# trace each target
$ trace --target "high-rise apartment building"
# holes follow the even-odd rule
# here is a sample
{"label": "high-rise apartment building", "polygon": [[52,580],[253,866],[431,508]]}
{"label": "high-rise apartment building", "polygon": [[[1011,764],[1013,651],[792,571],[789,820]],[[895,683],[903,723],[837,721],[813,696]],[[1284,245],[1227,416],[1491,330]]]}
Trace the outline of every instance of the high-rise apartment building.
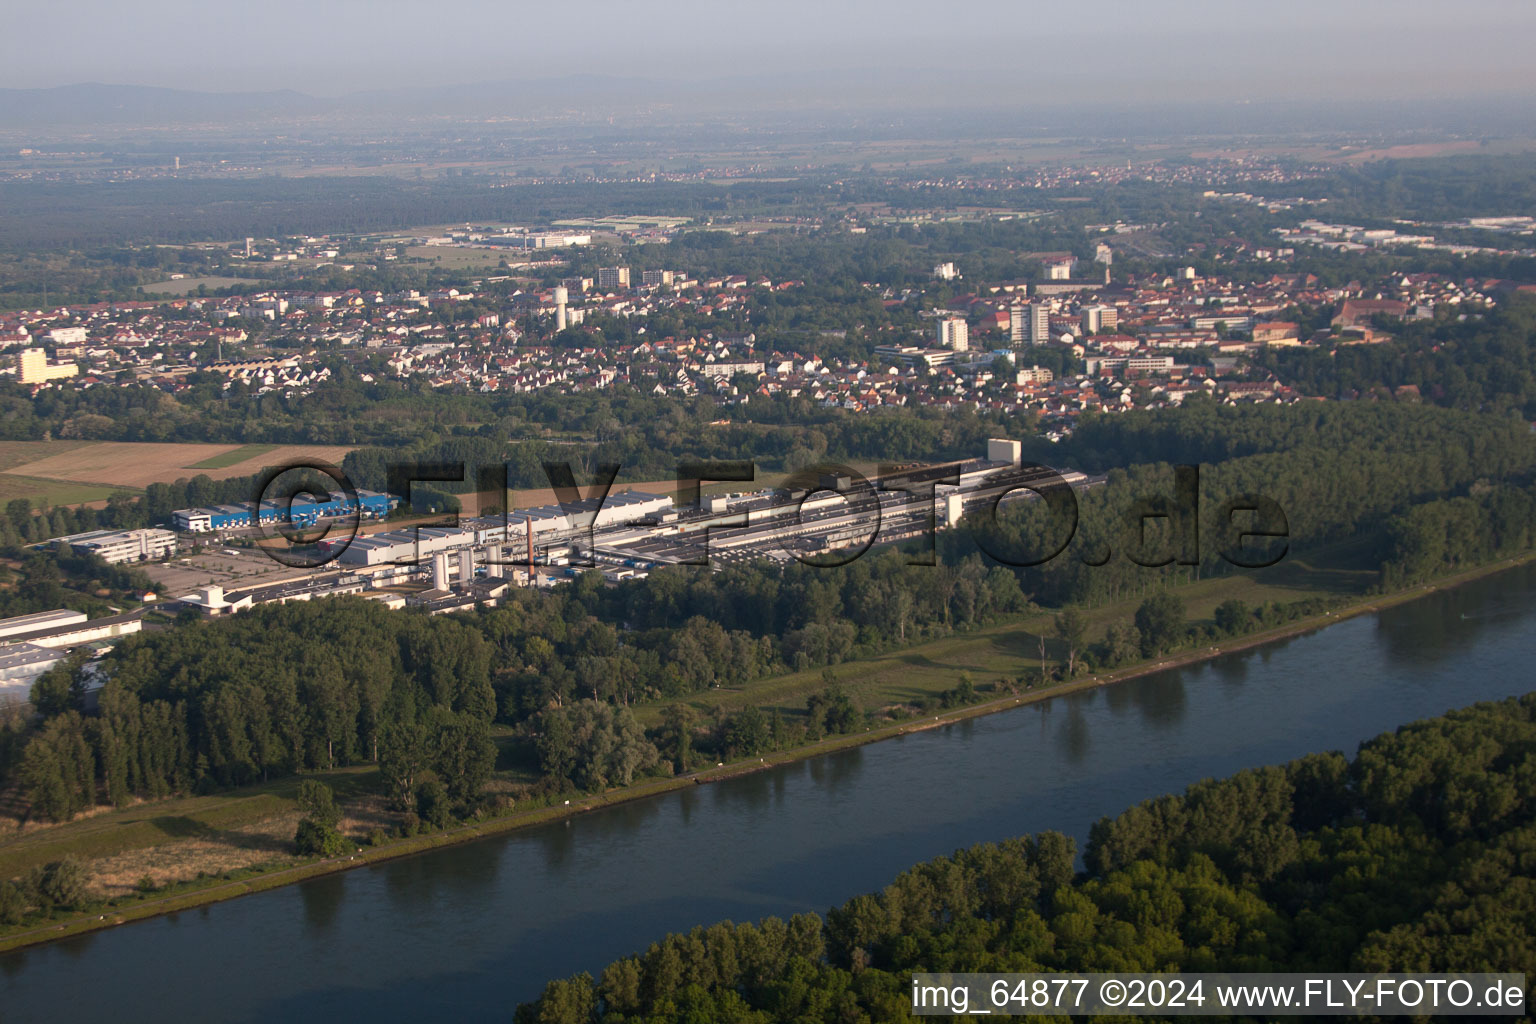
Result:
{"label": "high-rise apartment building", "polygon": [[938,347],[947,348],[957,352],[968,351],[968,326],[965,320],[959,317],[945,317],[938,320],[937,333]]}
{"label": "high-rise apartment building", "polygon": [[1084,334],[1096,334],[1114,330],[1118,325],[1118,311],[1114,306],[1100,305],[1092,305],[1084,308],[1081,313],[1081,323]]}
{"label": "high-rise apartment building", "polygon": [[1049,315],[1047,307],[1041,303],[1015,303],[1009,309],[1010,340],[1016,346],[1040,344],[1049,340]]}
{"label": "high-rise apartment building", "polygon": [[18,381],[23,384],[35,384],[44,383],[50,380],[72,377],[78,374],[78,366],[74,363],[49,364],[45,352],[39,348],[31,348],[22,351],[18,357]]}

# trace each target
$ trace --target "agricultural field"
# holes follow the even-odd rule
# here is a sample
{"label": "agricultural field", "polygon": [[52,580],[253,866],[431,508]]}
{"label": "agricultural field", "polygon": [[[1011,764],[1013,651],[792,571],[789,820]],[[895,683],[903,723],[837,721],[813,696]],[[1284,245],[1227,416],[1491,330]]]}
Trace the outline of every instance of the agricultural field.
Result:
{"label": "agricultural field", "polygon": [[61,481],[9,473],[0,473],[0,505],[22,497],[30,500],[34,507],[45,507],[87,505],[106,502],[117,491],[137,489],[99,484]]}
{"label": "agricultural field", "polygon": [[55,441],[0,441],[0,504],[20,498],[27,498],[36,506],[72,505],[105,502],[117,487],[91,481],[69,480],[33,476],[23,472],[11,472],[18,467],[53,456],[61,456],[94,443],[89,441],[59,440]]}
{"label": "agricultural field", "polygon": [[525,253],[509,248],[442,246],[411,246],[406,251],[406,258],[427,262],[444,269],[472,271],[499,267],[505,260],[520,262],[526,259]]}
{"label": "agricultural field", "polygon": [[267,444],[248,444],[194,463],[187,468],[200,470],[223,469],[267,454],[276,449],[277,445]]}
{"label": "agricultural field", "polygon": [[256,279],[221,276],[205,276],[203,277],[192,277],[155,283],[143,286],[143,291],[147,294],[165,296],[182,296],[194,293],[200,287],[206,286],[209,290],[248,285],[264,285],[265,283]]}
{"label": "agricultural field", "polygon": [[204,474],[217,479],[253,475],[265,467],[309,459],[338,464],[352,448],[348,446],[282,445],[232,445],[184,443],[86,442],[10,442],[0,447],[0,491],[15,477],[103,487],[139,490],[151,483],[172,481]]}
{"label": "agricultural field", "polygon": [[79,440],[58,440],[54,441],[0,441],[0,472],[6,472],[24,464],[53,455],[61,454],[91,445],[95,442]]}

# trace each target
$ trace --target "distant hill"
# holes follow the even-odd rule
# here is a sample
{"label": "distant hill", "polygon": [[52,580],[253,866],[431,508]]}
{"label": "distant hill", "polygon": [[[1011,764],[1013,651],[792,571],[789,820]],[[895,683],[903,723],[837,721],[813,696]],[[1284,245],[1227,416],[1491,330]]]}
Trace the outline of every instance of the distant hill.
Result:
{"label": "distant hill", "polygon": [[226,122],[321,114],[333,110],[337,103],[290,90],[222,93],[150,87],[87,83],[42,89],[0,89],[0,127],[15,128],[67,125],[148,125],[210,121]]}
{"label": "distant hill", "polygon": [[[0,128],[115,126],[154,127],[177,124],[234,123],[319,116],[356,117],[586,115],[600,120],[617,114],[661,111],[720,112],[815,109],[847,105],[880,107],[899,100],[905,108],[931,106],[946,99],[937,82],[920,71],[907,72],[899,80],[847,70],[821,69],[813,72],[729,76],[705,80],[684,80],[580,73],[546,78],[488,80],[454,85],[393,87],[360,91],[334,98],[318,97],[292,90],[253,92],[208,92],[185,89],[88,83],[41,89],[0,89]],[[1000,95],[999,84],[983,75],[966,95]]]}
{"label": "distant hill", "polygon": [[676,99],[689,93],[671,82],[597,75],[573,75],[533,80],[502,80],[450,86],[394,88],[363,91],[337,98],[322,98],[291,90],[259,92],[217,92],[94,83],[39,89],[0,89],[0,128],[35,128],[65,126],[153,126],[207,122],[232,123],[315,116],[538,114],[592,109],[607,113]]}

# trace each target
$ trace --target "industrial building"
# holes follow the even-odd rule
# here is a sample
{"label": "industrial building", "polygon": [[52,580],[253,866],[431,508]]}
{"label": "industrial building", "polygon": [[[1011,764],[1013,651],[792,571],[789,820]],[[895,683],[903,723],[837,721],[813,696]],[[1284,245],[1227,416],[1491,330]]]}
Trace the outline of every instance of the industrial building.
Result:
{"label": "industrial building", "polygon": [[175,553],[178,545],[177,535],[169,530],[157,528],[121,531],[96,531],[57,538],[49,543],[57,549],[67,546],[80,553],[96,555],[109,564],[117,564],[140,561],[157,560]]}
{"label": "industrial building", "polygon": [[[670,511],[673,503],[669,497],[634,491],[608,495],[606,499],[586,498],[566,506],[550,505],[512,511],[504,515],[469,519],[455,527],[425,527],[404,529],[362,537],[322,540],[319,545],[325,553],[336,552],[340,565],[371,566],[418,563],[442,551],[502,544],[540,548],[550,542],[576,537],[591,529],[636,522]],[[496,562],[516,561],[497,557]]]}
{"label": "industrial building", "polygon": [[1022,462],[1023,446],[1017,440],[991,438],[983,457],[935,465],[914,465],[866,486],[851,487],[852,473],[827,473],[816,486],[708,496],[695,507],[675,508],[669,496],[632,492],[469,519],[453,527],[422,527],[319,541],[321,550],[333,557],[330,569],[238,591],[210,585],[180,599],[181,605],[211,616],[231,614],[259,604],[350,594],[435,615],[498,603],[512,585],[552,586],[596,567],[610,583],[642,576],[658,566],[682,563],[723,567],[767,559],[785,561],[873,543],[886,544],[919,538],[977,513],[990,514],[999,503],[1038,500],[1041,487],[1086,487],[1098,482],[1075,472],[1058,473]]}
{"label": "industrial building", "polygon": [[0,640],[40,630],[73,625],[87,621],[87,614],[70,609],[56,609],[0,619]]}
{"label": "industrial building", "polygon": [[325,501],[263,501],[258,515],[253,502],[178,510],[172,514],[176,529],[186,532],[201,533],[283,523],[298,526],[312,525],[321,520],[358,514],[364,519],[384,517],[399,504],[399,499],[387,494],[359,489],[355,502],[349,494],[331,493]]}
{"label": "industrial building", "polygon": [[141,610],[123,614],[50,626],[10,635],[5,643],[25,643],[53,649],[67,649],[103,641],[109,641],[140,632],[142,628]]}
{"label": "industrial building", "polygon": [[227,615],[261,604],[279,604],[332,596],[363,595],[371,583],[366,577],[348,572],[331,571],[252,587],[226,591],[222,586],[211,584],[178,599],[181,607],[196,610],[208,617]]}
{"label": "industrial building", "polygon": [[1095,483],[1078,472],[1059,472],[1022,464],[1022,443],[1007,439],[988,439],[986,457],[930,466],[916,466],[873,482],[873,488],[850,488],[848,476],[826,475],[818,488],[793,491],[767,491],[706,499],[701,510],[682,510],[665,521],[638,528],[608,530],[593,538],[592,547],[583,551],[606,572],[647,571],[663,564],[709,564],[716,569],[766,558],[777,561],[813,557],[841,548],[898,542],[924,536],[935,524],[947,527],[976,512],[990,514],[996,504],[1038,500],[1034,487],[1085,487]]}
{"label": "industrial building", "polygon": [[66,657],[64,652],[29,643],[20,642],[0,646],[0,705],[13,702],[23,702],[29,699],[32,684],[43,674]]}
{"label": "industrial building", "polygon": [[70,649],[114,640],[142,631],[141,612],[91,619],[82,612],[61,608],[0,619],[0,702],[29,699],[31,684],[49,669],[63,660]]}
{"label": "industrial building", "polygon": [[546,232],[542,233],[530,233],[514,236],[511,241],[515,246],[526,249],[547,249],[591,245],[592,237],[589,233],[575,234],[563,232]]}

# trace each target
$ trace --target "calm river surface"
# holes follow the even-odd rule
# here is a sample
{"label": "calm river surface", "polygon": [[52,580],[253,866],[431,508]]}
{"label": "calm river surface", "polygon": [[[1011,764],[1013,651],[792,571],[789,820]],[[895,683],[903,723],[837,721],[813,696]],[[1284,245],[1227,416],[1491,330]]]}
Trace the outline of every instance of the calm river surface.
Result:
{"label": "calm river surface", "polygon": [[505,1015],[554,977],[600,967],[668,932],[728,918],[739,921],[825,908],[876,888],[915,862],[967,845],[1050,828],[1084,838],[1094,819],[1201,779],[1329,748],[1352,752],[1360,741],[1409,721],[1468,704],[1527,692],[1536,655],[1536,569],[1526,567],[1268,647],[737,779],[584,815],[577,820],[485,840],[0,957],[0,1021],[416,1021],[452,1015],[475,1019]]}

